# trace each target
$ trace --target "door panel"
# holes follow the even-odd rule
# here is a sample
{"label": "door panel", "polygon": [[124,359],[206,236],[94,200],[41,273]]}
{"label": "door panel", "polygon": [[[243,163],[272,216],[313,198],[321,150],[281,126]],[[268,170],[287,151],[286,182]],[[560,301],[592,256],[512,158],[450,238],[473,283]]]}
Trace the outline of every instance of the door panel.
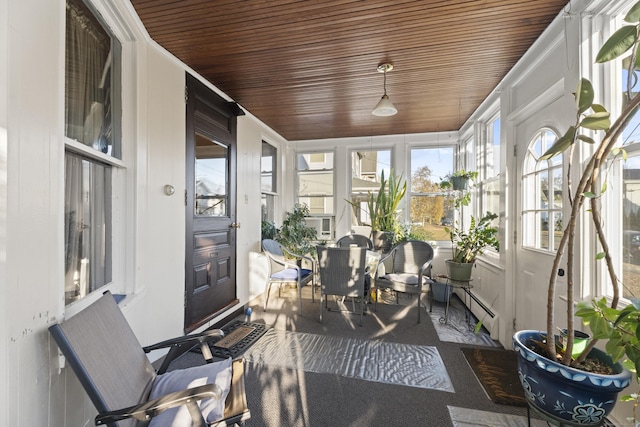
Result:
{"label": "door panel", "polygon": [[235,226],[236,186],[236,116],[229,110],[228,103],[187,74],[187,119],[186,234],[185,332],[192,331],[209,320],[228,307],[238,303],[235,278],[236,262],[236,230]]}
{"label": "door panel", "polygon": [[[515,330],[528,329],[546,329],[546,316],[547,292],[550,270],[556,253],[545,249],[536,249],[525,247],[523,243],[524,234],[532,230],[525,230],[525,225],[523,221],[523,192],[534,190],[523,188],[523,177],[525,157],[530,143],[537,131],[544,127],[556,130],[560,129],[564,126],[563,117],[568,124],[571,119],[564,111],[570,111],[563,103],[563,99],[559,98],[551,102],[534,114],[516,124],[517,155],[516,160],[516,211],[514,216],[517,220],[517,238],[514,246],[516,254],[514,291],[515,305]],[[562,295],[566,287],[564,278],[558,276],[557,287],[557,295]]]}

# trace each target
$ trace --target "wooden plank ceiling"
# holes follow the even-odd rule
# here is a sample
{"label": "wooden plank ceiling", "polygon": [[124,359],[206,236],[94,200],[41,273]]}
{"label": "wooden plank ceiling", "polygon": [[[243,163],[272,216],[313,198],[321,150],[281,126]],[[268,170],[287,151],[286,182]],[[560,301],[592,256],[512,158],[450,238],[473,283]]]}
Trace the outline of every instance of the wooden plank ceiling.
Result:
{"label": "wooden plank ceiling", "polygon": [[[563,8],[568,0],[215,0],[131,0],[150,37],[288,140],[397,134],[457,130]],[[392,63],[395,69],[387,74],[387,93],[399,112],[392,117],[376,117],[370,113],[383,94],[383,75],[376,70],[379,63]]]}

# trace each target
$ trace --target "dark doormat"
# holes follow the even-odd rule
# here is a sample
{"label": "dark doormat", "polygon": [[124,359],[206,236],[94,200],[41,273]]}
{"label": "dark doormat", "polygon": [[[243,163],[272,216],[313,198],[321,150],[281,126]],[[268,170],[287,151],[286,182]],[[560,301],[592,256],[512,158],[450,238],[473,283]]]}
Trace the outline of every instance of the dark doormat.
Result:
{"label": "dark doormat", "polygon": [[[213,356],[220,358],[235,358],[243,353],[260,338],[267,332],[268,328],[265,324],[247,322],[236,320],[220,328],[224,332],[225,336],[216,342],[209,345]],[[197,352],[201,352],[197,346],[192,351]]]}
{"label": "dark doormat", "polygon": [[466,359],[482,386],[490,400],[498,404],[514,406],[527,406],[527,402],[518,376],[517,361],[515,351],[463,347],[461,349]]}

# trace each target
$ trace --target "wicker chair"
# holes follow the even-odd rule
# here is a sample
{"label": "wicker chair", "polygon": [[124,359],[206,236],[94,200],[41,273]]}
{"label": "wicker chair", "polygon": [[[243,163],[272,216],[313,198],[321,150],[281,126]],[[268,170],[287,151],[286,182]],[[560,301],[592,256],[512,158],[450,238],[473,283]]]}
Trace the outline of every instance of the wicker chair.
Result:
{"label": "wicker chair", "polygon": [[351,234],[341,237],[336,243],[336,247],[347,247],[352,246],[363,247],[370,250],[373,250],[373,242],[367,237],[363,235],[357,234]]}
{"label": "wicker chair", "polygon": [[[273,283],[279,283],[278,294],[280,298],[280,290],[283,284],[296,284],[298,292],[298,299],[299,313],[302,314],[302,287],[309,283],[312,283],[312,302],[314,302],[315,286],[315,261],[310,257],[299,254],[295,254],[289,251],[278,242],[270,239],[266,239],[262,241],[262,248],[269,261],[269,272],[265,286],[264,297],[264,311],[266,311],[270,290]],[[291,260],[296,258],[307,260],[311,265],[312,269],[303,269],[297,263]],[[290,259],[285,258],[285,253],[292,258]]]}
{"label": "wicker chair", "polygon": [[[382,289],[387,288],[396,291],[396,300],[398,301],[398,292],[413,294],[417,294],[418,304],[418,323],[420,323],[421,301],[421,295],[425,290],[425,286],[430,283],[431,264],[434,256],[433,248],[427,243],[423,241],[409,240],[398,244],[386,255],[379,261],[384,264],[388,259],[391,267],[384,275],[374,278],[376,292]],[[376,312],[379,298],[377,294],[376,303]]]}
{"label": "wicker chair", "polygon": [[[319,273],[321,286],[320,307],[320,322],[322,322],[323,316],[323,300],[324,302],[324,308],[328,310],[326,295],[334,295],[360,299],[360,326],[362,326],[362,320],[364,311],[365,297],[364,281],[367,273],[365,265],[366,255],[366,248],[355,247],[335,248],[321,246],[317,246]],[[354,304],[354,313],[359,314],[355,310],[355,301]]]}

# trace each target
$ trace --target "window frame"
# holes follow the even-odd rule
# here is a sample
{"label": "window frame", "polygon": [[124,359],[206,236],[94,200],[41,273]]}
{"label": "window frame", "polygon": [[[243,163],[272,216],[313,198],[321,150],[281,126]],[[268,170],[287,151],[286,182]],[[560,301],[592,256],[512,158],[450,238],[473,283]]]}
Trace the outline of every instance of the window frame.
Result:
{"label": "window frame", "polygon": [[[330,199],[332,206],[332,210],[328,212],[319,213],[311,211],[310,216],[327,217],[335,217],[336,213],[336,159],[337,159],[335,150],[302,150],[295,152],[295,202],[300,203],[301,197],[310,199],[317,198]],[[324,195],[320,196],[310,195],[305,195],[301,196],[300,191],[300,176],[317,174],[319,173],[324,174],[331,174],[331,187],[332,191],[331,195]],[[298,166],[299,164],[299,156],[309,155],[309,163],[315,163],[318,161],[312,161],[311,158],[324,153],[326,162],[326,155],[331,153],[332,159],[332,167],[330,168],[300,170]],[[311,206],[307,206],[311,209]]]}
{"label": "window frame", "polygon": [[[267,212],[266,217],[262,208],[261,209],[261,220],[275,223],[276,211],[279,189],[279,183],[278,174],[280,161],[279,154],[279,150],[277,146],[263,139],[261,143],[261,148],[263,149],[261,152],[261,181],[260,186],[261,190],[261,207],[265,206],[262,201],[271,198],[272,202],[272,213],[273,217],[269,219],[269,215]],[[265,171],[262,170],[262,162],[264,158],[264,146],[269,146],[273,151],[273,157],[271,165],[272,187],[270,191],[262,188],[262,178]],[[268,201],[266,210],[268,211]]]}
{"label": "window frame", "polygon": [[[120,133],[120,158],[108,155],[64,135],[62,140],[63,150],[63,160],[66,152],[82,157],[89,161],[111,166],[111,281],[90,293],[84,297],[64,306],[65,313],[72,315],[80,311],[105,291],[109,290],[115,294],[133,294],[142,289],[145,285],[135,280],[136,268],[130,260],[135,258],[135,233],[130,231],[135,228],[134,201],[136,192],[134,186],[135,178],[131,172],[133,166],[129,163],[134,159],[135,147],[127,143],[135,133],[135,120],[131,120],[130,114],[134,111],[136,71],[135,39],[123,16],[116,10],[107,7],[99,0],[81,0],[88,7],[112,39],[117,40],[120,46],[118,71],[114,73],[112,90],[119,99],[119,112],[113,113],[122,117],[116,122],[114,131]],[[65,281],[63,276],[61,280],[60,292],[64,294]],[[61,26],[62,34],[66,33],[66,20],[65,25]],[[63,182],[65,167],[61,171]],[[64,107],[64,98],[60,101]]]}
{"label": "window frame", "polygon": [[[392,147],[377,147],[355,148],[351,147],[348,151],[349,170],[348,171],[348,196],[350,201],[353,201],[356,196],[364,197],[368,201],[368,193],[363,193],[361,192],[355,193],[353,189],[354,167],[354,153],[361,152],[388,152],[389,156],[389,164],[385,167],[381,168],[381,171],[385,171],[385,176],[388,179],[390,173],[393,168],[393,161],[394,151]],[[381,175],[377,173],[377,166],[376,169],[376,187],[371,190],[372,194],[376,195],[379,188],[379,179]],[[353,213],[349,217],[349,226],[351,230],[354,227],[365,226],[353,222]],[[369,214],[365,208],[361,206],[361,211],[366,213],[365,217],[369,219]],[[354,207],[349,205],[350,212],[353,212]],[[377,165],[380,164],[377,160]],[[367,222],[363,222],[365,225]]]}
{"label": "window frame", "polygon": [[[420,144],[409,146],[407,152],[408,173],[407,180],[407,195],[406,199],[407,213],[407,221],[411,226],[411,207],[413,198],[428,197],[437,197],[441,196],[446,197],[445,191],[441,189],[428,192],[414,191],[413,184],[413,170],[414,160],[413,153],[417,150],[426,150],[451,149],[452,162],[451,163],[451,170],[444,175],[449,174],[455,170],[456,158],[459,154],[459,146],[455,144],[438,145]],[[453,216],[451,220],[451,224],[438,224],[445,226],[451,226],[461,219],[457,217],[458,213],[456,208],[451,207]],[[441,245],[451,242],[448,236],[446,239],[438,240],[429,240]],[[433,175],[434,179],[441,181],[445,176]],[[450,195],[451,199],[451,203],[453,203],[453,195]],[[439,182],[431,182],[435,184],[439,186]]]}
{"label": "window frame", "polygon": [[[564,221],[564,204],[556,209],[553,203],[548,202],[546,209],[537,206],[541,190],[539,177],[542,172],[546,172],[546,176],[553,179],[547,184],[554,187],[553,176],[553,171],[559,171],[561,191],[566,191],[566,185],[564,177],[564,154],[548,160],[533,159],[535,163],[530,161],[534,155],[535,148],[533,146],[538,140],[546,141],[548,145],[543,145],[539,154],[542,155],[560,135],[556,130],[548,126],[544,126],[539,128],[533,133],[526,148],[527,152],[523,159],[521,182],[521,210],[520,215],[522,219],[520,232],[522,236],[521,242],[523,249],[534,250],[552,254],[556,253],[554,233],[550,233],[549,220],[547,221],[548,245],[545,249],[542,245],[542,237],[543,231],[540,222],[535,220],[545,212],[548,218],[553,218],[555,214],[559,214]],[[551,140],[545,139],[548,132],[554,136]],[[534,181],[535,188],[530,188],[530,178]],[[544,167],[538,166],[542,161],[548,165]],[[531,168],[527,168],[528,164],[531,164]]]}

